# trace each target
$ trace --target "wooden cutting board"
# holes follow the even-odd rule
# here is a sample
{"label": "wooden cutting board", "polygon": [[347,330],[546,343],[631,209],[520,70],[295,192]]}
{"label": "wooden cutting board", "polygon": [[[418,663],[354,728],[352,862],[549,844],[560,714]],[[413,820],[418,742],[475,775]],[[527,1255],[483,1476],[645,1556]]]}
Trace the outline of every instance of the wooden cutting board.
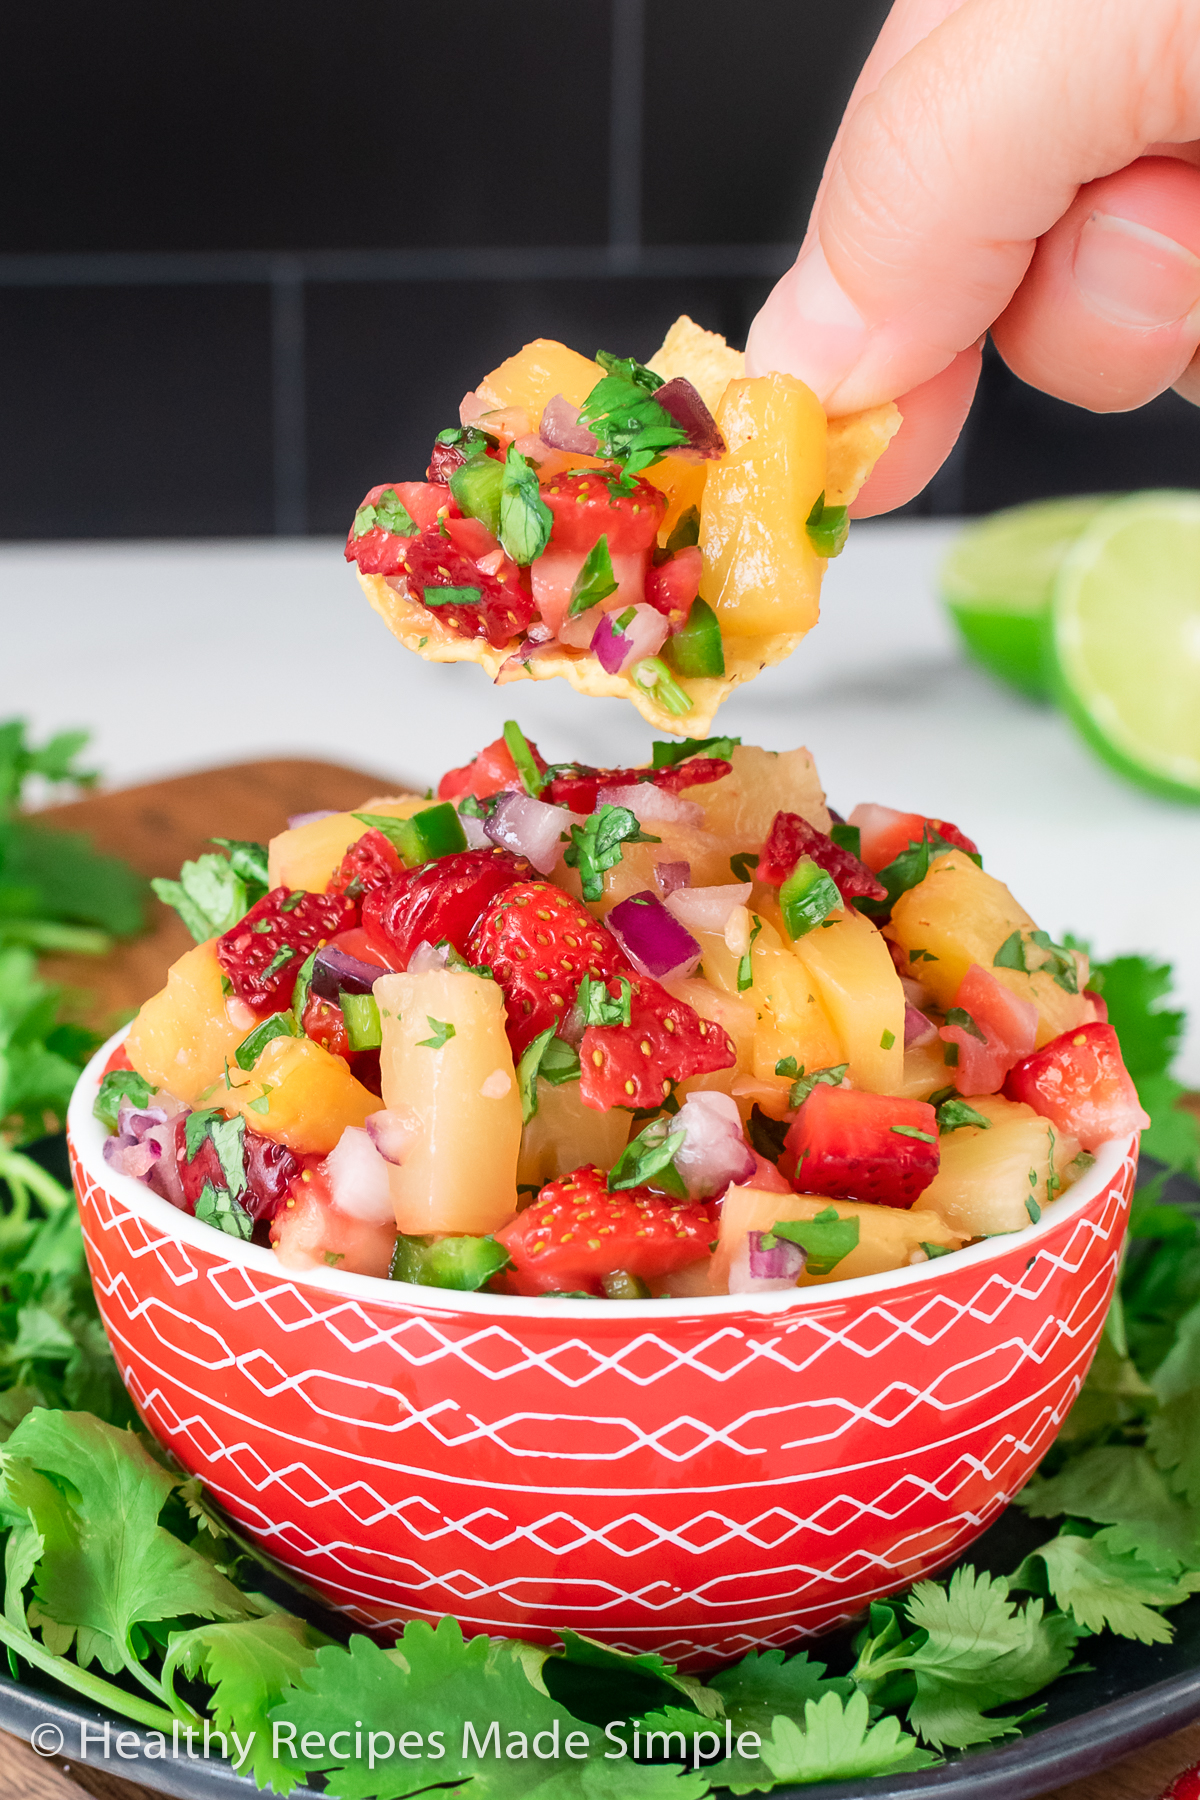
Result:
{"label": "wooden cutting board", "polygon": [[[181,861],[201,855],[215,835],[265,841],[284,828],[289,815],[321,809],[355,810],[372,797],[403,791],[411,783],[319,761],[280,759],[225,767],[121,791],[96,793],[40,815],[56,827],[88,833],[99,848],[121,856],[143,875],[176,877]],[[78,957],[45,959],[46,975],[90,996],[80,1009],[98,1027],[115,1028],[116,1019],[163,985],[168,966],[193,942],[175,913],[151,896],[148,932],[101,961]],[[0,1732],[0,1794],[7,1800],[62,1800],[81,1787],[99,1800],[148,1800],[148,1790],[119,1778],[110,1768],[37,1758],[28,1745]],[[1176,1773],[1200,1760],[1199,1722],[1097,1775],[1056,1789],[1042,1800],[1156,1800]]]}

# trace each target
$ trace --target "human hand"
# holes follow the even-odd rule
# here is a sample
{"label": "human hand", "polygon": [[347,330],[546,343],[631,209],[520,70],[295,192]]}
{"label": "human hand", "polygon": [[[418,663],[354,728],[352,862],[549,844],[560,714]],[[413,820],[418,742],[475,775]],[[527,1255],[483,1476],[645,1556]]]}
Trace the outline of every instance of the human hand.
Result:
{"label": "human hand", "polygon": [[829,157],[798,263],[779,281],[750,330],[747,371],[782,370],[807,380],[835,416],[896,397],[905,422],[851,511],[857,518],[892,509],[919,492],[950,451],[970,407],[987,330],[1013,372],[1036,388],[1094,411],[1131,410],[1173,385],[1186,399],[1200,401],[1200,0],[922,0],[897,0],[857,82]]}

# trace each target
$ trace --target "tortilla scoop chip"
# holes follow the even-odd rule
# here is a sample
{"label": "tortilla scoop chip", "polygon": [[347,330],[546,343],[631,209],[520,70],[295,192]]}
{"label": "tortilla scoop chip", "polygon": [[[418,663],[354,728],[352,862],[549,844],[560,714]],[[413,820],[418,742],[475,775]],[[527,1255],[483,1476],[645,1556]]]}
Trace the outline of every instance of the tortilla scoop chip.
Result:
{"label": "tortilla scoop chip", "polygon": [[[720,705],[734,688],[754,679],[765,668],[785,660],[801,641],[796,634],[779,634],[774,637],[728,641],[725,647],[726,674],[720,678],[687,678],[679,683],[694,701],[691,711],[681,715],[670,712],[623,675],[608,675],[593,653],[556,644],[538,651],[526,664],[517,663],[505,670],[503,681],[564,677],[583,695],[627,699],[655,730],[677,735],[706,736]],[[485,639],[461,636],[433,617],[429,610],[391,587],[386,577],[358,572],[358,579],[369,600],[394,636],[406,647],[431,662],[475,661],[495,680],[511,657],[508,648],[493,648]]]}
{"label": "tortilla scoop chip", "polygon": [[829,420],[827,434],[827,459],[826,504],[830,506],[849,505],[856,499],[876,463],[901,425],[902,417],[895,403],[890,401],[869,409]]}
{"label": "tortilla scoop chip", "polygon": [[728,383],[745,375],[744,354],[728,345],[723,336],[700,327],[686,315],[681,315],[668,331],[662,344],[646,365],[666,381],[682,376],[696,388],[711,413],[715,416]]}

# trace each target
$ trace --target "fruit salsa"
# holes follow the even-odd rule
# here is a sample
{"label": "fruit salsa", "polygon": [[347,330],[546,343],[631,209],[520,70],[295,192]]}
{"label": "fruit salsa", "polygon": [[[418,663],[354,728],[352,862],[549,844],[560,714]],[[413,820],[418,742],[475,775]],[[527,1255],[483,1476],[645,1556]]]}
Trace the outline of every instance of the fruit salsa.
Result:
{"label": "fruit salsa", "polygon": [[602,351],[590,359],[552,340],[536,340],[490,373],[461,401],[458,423],[438,433],[424,481],[396,481],[372,487],[354,515],[345,550],[372,604],[398,638],[429,661],[477,661],[499,682],[565,676],[583,693],[627,696],[657,729],[705,733],[729,689],[789,655],[817,619],[822,573],[844,542],[850,506],[901,421],[893,403],[830,421],[812,390],[790,375],[746,378],[742,354],[683,316],[647,365]]}
{"label": "fruit salsa", "polygon": [[614,770],[547,761],[512,721],[501,738],[442,779],[436,795],[371,799],[357,812],[300,816],[267,846],[227,840],[159,888],[198,939],[140,1011],[105,1073],[96,1103],[109,1164],[217,1231],[272,1247],[283,1265],[507,1295],[637,1299],[767,1293],[895,1270],[1028,1225],[1088,1167],[1098,1146],[1147,1124],[1081,950],[1039,930],[955,824],[874,803],[832,813],[807,750],[775,754],[726,738],[655,743],[650,764]]}

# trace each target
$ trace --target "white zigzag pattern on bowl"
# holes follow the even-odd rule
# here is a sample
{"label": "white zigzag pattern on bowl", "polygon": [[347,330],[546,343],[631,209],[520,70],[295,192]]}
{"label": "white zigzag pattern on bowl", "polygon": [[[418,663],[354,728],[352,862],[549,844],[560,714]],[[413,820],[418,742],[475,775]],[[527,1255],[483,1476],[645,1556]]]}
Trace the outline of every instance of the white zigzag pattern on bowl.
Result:
{"label": "white zigzag pattern on bowl", "polygon": [[[638,1489],[612,1494],[613,1517],[587,1524],[561,1505],[516,1525],[499,1506],[470,1506],[452,1517],[420,1493],[390,1501],[362,1472],[421,1474],[442,1488],[481,1486],[503,1496],[504,1482],[462,1480],[440,1469],[348,1457],[355,1478],[332,1486],[305,1463],[303,1440],[281,1425],[294,1460],[271,1468],[236,1429],[238,1415],[202,1391],[190,1392],[174,1369],[119,1354],[123,1374],[144,1415],[174,1442],[191,1442],[205,1481],[268,1550],[299,1572],[319,1560],[311,1575],[349,1614],[375,1629],[450,1610],[482,1629],[507,1632],[532,1577],[425,1568],[420,1562],[342,1537],[335,1520],[370,1529],[395,1521],[415,1545],[453,1537],[490,1555],[523,1543],[556,1558],[596,1545],[627,1565],[666,1546],[700,1558],[733,1542],[776,1553],[802,1533],[834,1539],[861,1517],[895,1522],[931,1493],[948,1506],[980,1473],[995,1481],[1015,1461],[1014,1490],[1052,1439],[1074,1400],[1107,1304],[1117,1253],[1103,1254],[1122,1209],[1117,1185],[1099,1220],[1079,1219],[1061,1250],[1040,1249],[1017,1283],[991,1270],[964,1301],[934,1293],[904,1315],[903,1297],[874,1304],[840,1328],[828,1318],[724,1320],[686,1349],[639,1329],[610,1351],[577,1337],[541,1355],[499,1325],[399,1307],[393,1298],[380,1310],[216,1259],[205,1269],[181,1241],[163,1237],[85,1178],[95,1281],[110,1337],[130,1351],[121,1326],[136,1318],[174,1358],[205,1372],[234,1367],[268,1400],[300,1399],[313,1418],[350,1423],[360,1419],[320,1405],[308,1385],[364,1390],[395,1402],[396,1421],[372,1427],[382,1447],[418,1427],[451,1452],[484,1440],[515,1461],[563,1453],[528,1449],[505,1441],[504,1431],[557,1416],[528,1410],[451,1429],[452,1400],[419,1407],[394,1387],[344,1374],[345,1357],[384,1346],[415,1370],[456,1357],[492,1386],[533,1370],[570,1391],[610,1374],[643,1389],[676,1375],[724,1383],[756,1366],[763,1376],[814,1372],[833,1345],[886,1367],[899,1345],[934,1346],[965,1316],[994,1325],[1016,1301],[1035,1301],[1056,1272],[1096,1264],[1068,1319],[1042,1318],[1030,1343],[1017,1334],[988,1353],[945,1368],[922,1388],[892,1379],[863,1405],[832,1396],[756,1409],[720,1426],[686,1413],[649,1432],[620,1414],[589,1422],[625,1431],[628,1441],[608,1455],[579,1456],[593,1467],[648,1450],[678,1466],[718,1443],[749,1459],[764,1452],[736,1435],[814,1404],[842,1411],[835,1429],[786,1439],[785,1449],[836,1441],[857,1422],[890,1429],[920,1405],[946,1412],[939,1388],[984,1363],[976,1399],[1003,1388],[1023,1361],[1040,1366],[1064,1336],[1074,1351],[1019,1431],[1000,1429],[984,1453],[961,1452],[932,1480],[872,1461],[877,1491],[865,1497],[840,1491],[809,1514],[777,1502],[742,1520],[710,1503],[671,1528],[630,1503]],[[754,1570],[756,1600],[736,1599],[736,1617],[663,1644],[662,1626],[622,1624],[609,1641],[637,1650],[642,1631],[666,1654],[727,1656],[822,1631],[906,1580],[934,1534],[936,1563],[948,1562],[1011,1497],[1006,1488],[979,1510],[964,1509],[894,1545],[886,1557],[855,1549],[825,1565],[802,1560]],[[578,1617],[602,1621],[607,1611],[634,1603],[651,1615],[688,1607],[713,1613],[730,1605],[719,1592],[741,1577],[728,1571],[685,1590],[659,1579],[643,1586],[588,1579],[571,1605]],[[331,1366],[286,1372],[262,1349],[237,1356],[214,1324],[222,1306],[233,1315],[258,1306],[286,1335],[319,1328],[328,1340]],[[182,1304],[139,1296],[122,1270],[109,1271],[100,1240],[113,1232],[133,1262],[153,1255]],[[253,1502],[288,1495],[290,1519]],[[1026,1395],[1018,1405],[999,1408],[992,1426],[1039,1401]],[[822,1591],[817,1612],[796,1620],[812,1590]],[[1011,1352],[998,1381],[995,1353]],[[572,1490],[555,1485],[553,1498],[570,1501]],[[182,1306],[187,1288],[197,1315]]]}

